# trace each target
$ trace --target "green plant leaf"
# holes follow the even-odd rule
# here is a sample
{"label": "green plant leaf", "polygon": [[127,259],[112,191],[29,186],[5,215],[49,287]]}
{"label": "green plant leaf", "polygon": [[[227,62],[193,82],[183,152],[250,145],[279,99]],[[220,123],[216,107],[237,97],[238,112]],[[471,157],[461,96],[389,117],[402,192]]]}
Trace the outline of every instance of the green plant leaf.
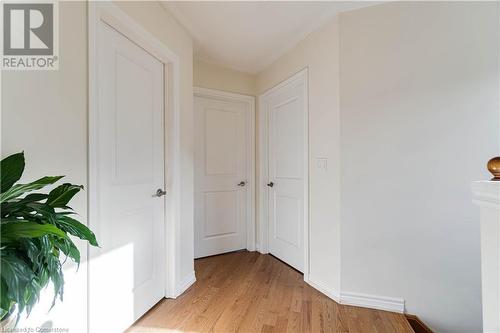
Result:
{"label": "green plant leaf", "polygon": [[10,309],[12,305],[12,302],[9,296],[8,292],[8,288],[6,283],[3,277],[0,280],[0,309],[1,307],[0,316],[0,321],[8,314]]}
{"label": "green plant leaf", "polygon": [[0,221],[0,225],[3,225],[8,223],[23,222],[23,220],[16,217],[5,217],[7,218],[2,218]]}
{"label": "green plant leaf", "polygon": [[27,184],[17,184],[13,186],[5,192],[0,193],[0,203],[2,203],[20,196],[27,192],[38,190],[46,186],[55,183],[65,176],[46,176],[35,181]]}
{"label": "green plant leaf", "polygon": [[20,202],[25,203],[33,202],[37,202],[43,200],[45,200],[48,196],[47,194],[39,193],[31,193],[33,194],[29,194],[24,198],[20,199]]}
{"label": "green plant leaf", "polygon": [[58,208],[64,208],[73,197],[75,195],[84,187],[81,185],[75,185],[66,183],[57,187],[50,192],[47,199],[47,204],[53,207]]}
{"label": "green plant leaf", "polygon": [[32,208],[30,212],[36,212],[36,215],[30,217],[35,217],[42,221],[43,223],[47,222],[51,224],[55,224],[57,216],[55,211],[54,208],[45,203],[30,203],[26,205],[28,208]]}
{"label": "green plant leaf", "polygon": [[33,272],[25,261],[14,254],[2,254],[1,261],[1,278],[5,283],[7,287],[7,295],[18,304],[20,313],[22,312],[25,306],[25,301],[24,294],[26,286],[34,277]]}
{"label": "green plant leaf", "polygon": [[28,194],[25,198],[10,201],[2,203],[0,208],[1,212],[1,218],[6,217],[10,215],[14,215],[17,213],[25,211],[26,205],[32,203],[38,202],[46,199],[48,196],[47,194],[37,193]]}
{"label": "green plant leaf", "polygon": [[39,285],[43,287],[42,288],[46,286],[50,278],[49,273],[46,267],[44,266],[42,266],[37,272],[37,278],[39,282]]}
{"label": "green plant leaf", "polygon": [[26,310],[28,317],[33,307],[38,301],[40,297],[40,290],[42,289],[36,278],[33,278],[26,286],[25,293],[24,298],[25,296]]}
{"label": "green plant leaf", "polygon": [[55,245],[68,257],[70,258],[79,265],[80,263],[80,254],[78,249],[74,243],[68,238],[64,238],[66,239],[54,239],[52,240]]}
{"label": "green plant leaf", "polygon": [[44,266],[44,256],[45,254],[42,249],[40,243],[39,239],[26,238],[22,238],[19,242],[27,256],[30,259],[32,268],[34,272],[40,271]]}
{"label": "green plant leaf", "polygon": [[62,271],[62,267],[58,257],[56,256],[47,256],[47,266],[50,279],[52,281],[54,289],[54,296],[51,308],[54,306],[58,296],[62,302],[63,298],[64,286],[64,276]]}
{"label": "green plant leaf", "polygon": [[67,238],[66,233],[55,226],[50,224],[41,224],[34,222],[12,222],[2,224],[1,229],[1,239],[2,243],[6,243],[17,240],[20,238],[34,238],[43,236],[49,234],[63,238]]}
{"label": "green plant leaf", "polygon": [[87,241],[91,244],[97,246],[96,236],[85,225],[70,217],[74,213],[69,206],[69,201],[84,187],[66,183],[56,187],[47,194],[35,192],[58,181],[63,176],[44,177],[27,184],[16,184],[22,174],[24,167],[24,157],[21,153],[1,161],[2,180],[0,198],[0,256],[2,260],[0,270],[0,319],[6,315],[15,303],[20,311],[26,310],[28,316],[34,305],[40,300],[40,291],[50,283],[54,286],[54,293],[53,306],[58,298],[63,300],[64,280],[62,268],[64,258],[60,256],[63,252],[68,258],[80,263],[80,252],[69,235],[75,236]]}
{"label": "green plant leaf", "polygon": [[0,192],[2,193],[6,191],[12,187],[21,177],[24,170],[25,165],[24,152],[20,152],[9,156],[1,160],[0,165],[1,179]]}
{"label": "green plant leaf", "polygon": [[87,240],[91,245],[95,246],[99,246],[94,233],[86,226],[78,221],[66,215],[62,214],[57,214],[56,225],[62,230],[67,232],[72,235],[77,237],[83,240]]}

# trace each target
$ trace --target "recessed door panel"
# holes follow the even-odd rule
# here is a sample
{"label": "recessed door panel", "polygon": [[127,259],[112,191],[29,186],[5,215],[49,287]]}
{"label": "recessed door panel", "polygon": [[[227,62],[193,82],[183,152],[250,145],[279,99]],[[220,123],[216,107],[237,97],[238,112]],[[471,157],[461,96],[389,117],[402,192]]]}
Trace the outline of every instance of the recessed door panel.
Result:
{"label": "recessed door panel", "polygon": [[237,169],[238,165],[238,128],[239,114],[234,111],[218,109],[205,109],[205,160],[206,175],[236,175],[238,171]]}
{"label": "recessed door panel", "polygon": [[232,235],[238,233],[238,191],[205,192],[205,223],[204,238]]}
{"label": "recessed door panel", "polygon": [[281,241],[286,243],[294,247],[299,248],[300,244],[300,233],[301,229],[300,225],[301,209],[302,202],[299,198],[291,196],[292,197],[281,195],[275,195],[274,201],[275,205],[275,213],[274,236]]}
{"label": "recessed door panel", "polygon": [[274,138],[274,164],[275,176],[278,178],[302,178],[302,170],[303,158],[302,154],[303,148],[302,128],[303,124],[303,116],[301,110],[302,106],[299,98],[294,97],[274,107],[271,117],[273,117],[272,122],[273,126],[272,130]]}
{"label": "recessed door panel", "polygon": [[144,183],[152,180],[153,142],[154,126],[153,101],[151,97],[154,82],[152,72],[138,64],[117,49],[115,56],[116,89],[115,94],[120,97],[116,99],[115,116],[115,143],[116,149],[114,158],[115,168],[114,181],[118,183]]}

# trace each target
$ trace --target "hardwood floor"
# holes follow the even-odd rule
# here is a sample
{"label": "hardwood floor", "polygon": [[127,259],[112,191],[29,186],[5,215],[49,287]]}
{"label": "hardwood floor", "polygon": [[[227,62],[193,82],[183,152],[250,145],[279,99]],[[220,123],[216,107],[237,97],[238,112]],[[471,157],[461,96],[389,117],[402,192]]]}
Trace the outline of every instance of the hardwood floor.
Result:
{"label": "hardwood floor", "polygon": [[181,332],[334,332],[344,333],[377,332],[381,333],[402,332],[414,332],[403,315],[382,311],[347,306],[338,304],[305,283],[301,274],[270,255],[263,255],[256,252],[238,252],[195,260],[197,282],[176,300],[166,299],[162,301],[146,314],[126,332],[132,333],[147,332],[158,333]]}

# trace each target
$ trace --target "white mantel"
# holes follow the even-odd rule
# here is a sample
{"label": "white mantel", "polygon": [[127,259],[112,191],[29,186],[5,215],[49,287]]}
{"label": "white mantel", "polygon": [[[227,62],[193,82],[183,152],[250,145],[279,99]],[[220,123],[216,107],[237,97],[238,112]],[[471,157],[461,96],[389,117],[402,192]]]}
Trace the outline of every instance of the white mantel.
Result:
{"label": "white mantel", "polygon": [[478,181],[472,183],[473,200],[480,208],[481,248],[482,297],[483,311],[483,332],[500,332],[500,181]]}

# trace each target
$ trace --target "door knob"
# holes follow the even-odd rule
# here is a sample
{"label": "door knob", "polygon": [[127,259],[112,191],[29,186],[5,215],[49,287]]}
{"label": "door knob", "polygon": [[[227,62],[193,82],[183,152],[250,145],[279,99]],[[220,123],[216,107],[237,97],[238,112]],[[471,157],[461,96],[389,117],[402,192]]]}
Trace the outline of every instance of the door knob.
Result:
{"label": "door knob", "polygon": [[267,186],[272,187],[275,185],[273,184],[275,183],[271,182],[267,184]]}
{"label": "door knob", "polygon": [[156,197],[160,197],[166,195],[167,192],[161,189],[157,189],[156,193],[155,194]]}
{"label": "door knob", "polygon": [[237,183],[237,186],[243,187],[247,184],[246,183],[245,181],[241,181],[238,185]]}

